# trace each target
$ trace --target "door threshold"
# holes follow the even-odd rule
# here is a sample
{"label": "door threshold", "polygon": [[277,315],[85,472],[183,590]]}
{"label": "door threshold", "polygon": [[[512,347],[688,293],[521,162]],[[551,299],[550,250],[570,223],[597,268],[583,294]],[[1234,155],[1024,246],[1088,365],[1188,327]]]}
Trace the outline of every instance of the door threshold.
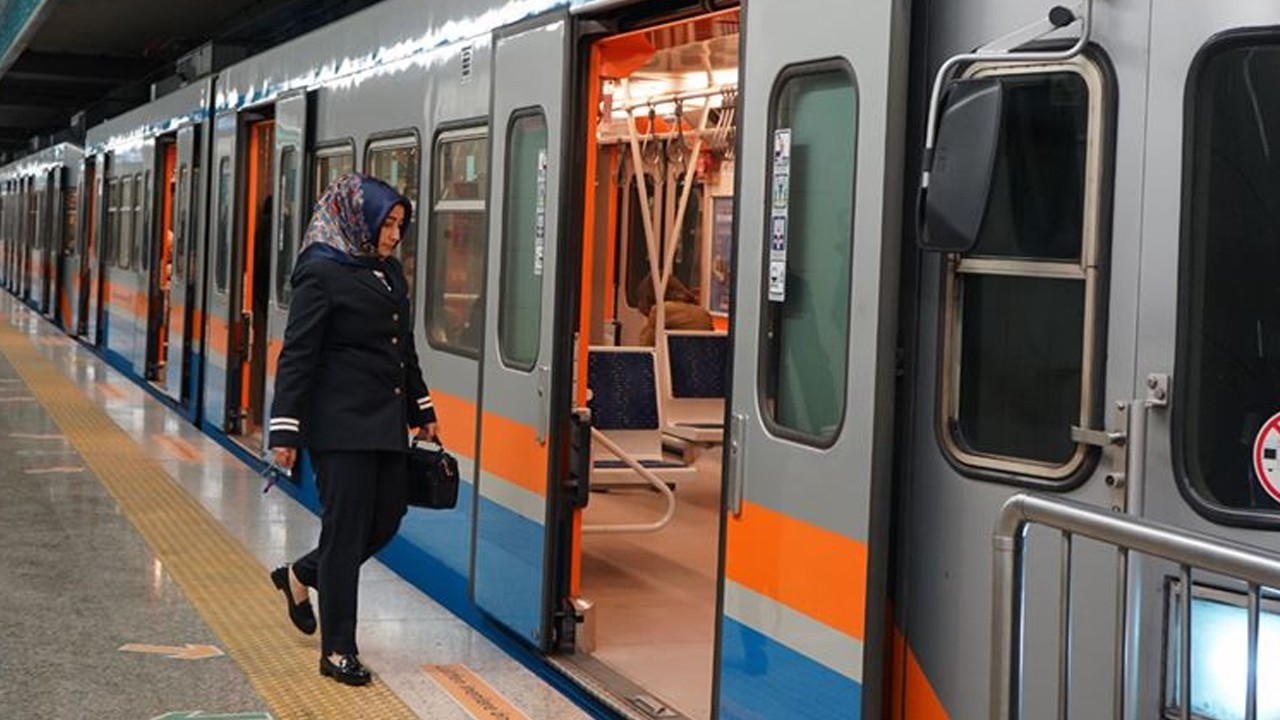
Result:
{"label": "door threshold", "polygon": [[652,692],[645,689],[604,663],[588,654],[546,656],[547,661],[616,713],[627,720],[693,720]]}

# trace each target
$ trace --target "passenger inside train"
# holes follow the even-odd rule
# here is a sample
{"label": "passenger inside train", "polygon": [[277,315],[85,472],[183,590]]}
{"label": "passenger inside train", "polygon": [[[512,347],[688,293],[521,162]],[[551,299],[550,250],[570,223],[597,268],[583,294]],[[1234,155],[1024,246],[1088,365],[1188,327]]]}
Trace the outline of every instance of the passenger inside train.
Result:
{"label": "passenger inside train", "polygon": [[583,517],[574,592],[590,615],[573,662],[598,678],[616,675],[658,696],[692,719],[711,717],[720,513],[720,475],[728,347],[735,164],[733,155],[739,43],[739,11],[733,10],[604,38],[592,46],[588,93],[593,113],[587,124],[593,143],[588,151],[579,365],[577,396],[593,421],[591,495]]}

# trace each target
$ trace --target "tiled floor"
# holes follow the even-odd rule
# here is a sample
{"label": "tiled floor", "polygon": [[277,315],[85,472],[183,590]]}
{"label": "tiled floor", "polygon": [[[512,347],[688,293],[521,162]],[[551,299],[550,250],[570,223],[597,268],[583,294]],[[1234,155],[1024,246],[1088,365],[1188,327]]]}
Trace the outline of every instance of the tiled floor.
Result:
{"label": "tiled floor", "polygon": [[[7,717],[88,717],[149,718],[173,710],[243,712],[263,708],[238,666],[227,657],[192,664],[122,655],[115,649],[124,642],[211,642],[217,640],[91,472],[84,468],[37,402],[17,399],[31,396],[0,359],[0,639],[0,701]],[[263,480],[240,461],[79,345],[5,294],[0,294],[0,322],[17,324],[33,343],[239,541],[259,563],[266,584],[266,569],[301,554],[316,541],[318,518],[282,492],[262,493]],[[359,631],[362,657],[384,683],[420,716],[437,720],[466,720],[471,717],[420,670],[423,664],[465,664],[532,720],[584,718],[588,715],[493,644],[376,561],[368,563],[362,577]]]}

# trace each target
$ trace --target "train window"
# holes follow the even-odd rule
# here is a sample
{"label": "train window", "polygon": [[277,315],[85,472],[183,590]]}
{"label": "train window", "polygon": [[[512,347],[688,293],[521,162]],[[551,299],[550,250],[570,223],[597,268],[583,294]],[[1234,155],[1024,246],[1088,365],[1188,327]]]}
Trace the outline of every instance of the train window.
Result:
{"label": "train window", "polygon": [[119,225],[120,221],[119,204],[120,182],[116,179],[110,179],[108,185],[107,198],[105,238],[102,259],[103,264],[114,262],[117,242],[119,235]]}
{"label": "train window", "polygon": [[502,238],[498,327],[498,345],[501,358],[507,366],[532,371],[539,353],[541,322],[541,304],[545,226],[546,171],[548,160],[548,129],[544,113],[540,109],[520,111],[513,115],[508,131]]}
{"label": "train window", "polygon": [[844,416],[851,289],[857,95],[850,70],[836,62],[786,68],[774,85],[771,113],[773,145],[789,143],[787,152],[775,151],[769,186],[789,183],[789,192],[773,199],[771,215],[785,218],[785,288],[770,287],[770,247],[766,247],[766,286],[771,288],[762,318],[761,385],[763,413],[777,433],[812,445],[827,446],[835,442]]}
{"label": "train window", "polygon": [[63,212],[63,231],[62,242],[64,255],[71,256],[76,254],[78,247],[78,235],[79,219],[78,215],[79,197],[75,188],[69,187],[62,192]]}
{"label": "train window", "polygon": [[385,181],[411,201],[413,211],[408,223],[402,228],[402,240],[398,252],[406,277],[409,297],[412,303],[415,296],[417,240],[417,215],[419,192],[419,142],[416,134],[373,140],[366,150],[365,169],[367,174]]}
{"label": "train window", "polygon": [[149,267],[151,241],[149,234],[151,223],[145,212],[149,203],[146,202],[147,195],[151,188],[151,171],[147,170],[145,175],[135,175],[136,184],[135,195],[136,204],[134,217],[135,222],[134,268],[146,271]]}
{"label": "train window", "polygon": [[119,233],[117,237],[118,248],[117,266],[122,269],[126,269],[130,267],[132,259],[132,245],[134,233],[134,203],[135,183],[133,177],[124,177],[121,183],[121,193],[119,215]]}
{"label": "train window", "polygon": [[341,175],[354,171],[354,145],[349,141],[340,145],[323,146],[316,149],[314,160],[314,173],[313,202],[318,201],[328,186]]}
{"label": "train window", "polygon": [[280,162],[280,198],[280,233],[277,245],[277,259],[276,294],[277,302],[280,307],[288,307],[291,295],[290,275],[292,271],[296,254],[296,232],[294,226],[299,210],[296,206],[295,196],[298,188],[299,178],[299,169],[298,151],[295,146],[287,146],[282,150]]}
{"label": "train window", "polygon": [[215,232],[216,240],[215,263],[215,289],[218,294],[227,294],[229,279],[229,264],[230,249],[229,244],[232,183],[230,157],[224,156],[219,159],[217,186],[217,220]]}
{"label": "train window", "polygon": [[1174,430],[1179,457],[1179,480],[1199,506],[1222,521],[1255,523],[1267,514],[1274,523],[1280,506],[1265,490],[1257,471],[1275,456],[1275,448],[1261,442],[1272,417],[1280,410],[1280,287],[1272,276],[1280,255],[1280,154],[1275,153],[1275,129],[1280,123],[1280,36],[1271,30],[1224,35],[1201,50],[1191,70],[1186,97],[1192,106],[1185,138],[1185,193],[1177,362]]}
{"label": "train window", "polygon": [[428,340],[432,346],[470,356],[478,355],[484,319],[485,232],[488,185],[488,146],[486,128],[472,128],[441,134],[436,142],[432,180],[432,203],[429,232],[430,274],[428,300],[426,309]]}
{"label": "train window", "polygon": [[1092,61],[1080,58],[1064,65],[975,67],[973,76],[1000,77],[1004,93],[1002,125],[985,225],[972,251],[947,256],[946,262],[939,436],[945,449],[959,465],[989,479],[1014,479],[1020,483],[1063,483],[1080,478],[1084,467],[1098,452],[1072,440],[1072,426],[1097,427],[1100,423],[1102,317],[1102,231],[1099,211],[1103,170],[1102,73]]}

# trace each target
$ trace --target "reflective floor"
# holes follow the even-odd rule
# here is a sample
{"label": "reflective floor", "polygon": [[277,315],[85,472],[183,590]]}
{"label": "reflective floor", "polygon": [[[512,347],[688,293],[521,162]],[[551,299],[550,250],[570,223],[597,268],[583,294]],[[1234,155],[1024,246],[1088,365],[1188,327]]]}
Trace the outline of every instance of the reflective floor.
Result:
{"label": "reflective floor", "polygon": [[[0,419],[0,704],[7,718],[155,718],[171,712],[246,713],[245,717],[358,717],[278,699],[269,668],[252,660],[261,648],[236,649],[221,628],[251,629],[260,606],[269,603],[269,629],[249,636],[273,639],[280,632],[300,660],[288,665],[289,681],[367,701],[369,688],[344,688],[317,674],[318,636],[291,635],[282,597],[269,586],[267,570],[308,550],[318,536],[318,518],[282,492],[262,493],[263,480],[229,452],[7,294],[0,298]],[[444,720],[472,718],[457,698],[424,671],[423,665],[461,665],[520,713],[534,720],[589,717],[571,702],[467,625],[374,560],[362,572],[359,636],[363,659],[396,704],[412,716]],[[161,527],[172,519],[146,515],[146,507],[126,498],[128,472],[117,472],[114,486],[94,469],[127,460],[139,468],[160,468],[160,480],[182,490],[228,541],[225,557],[244,559],[234,571],[252,578],[253,596],[209,606],[183,591],[197,586],[183,565],[201,558],[157,551],[150,528]],[[46,393],[25,380],[34,366],[54,368],[91,402],[75,412],[41,404]],[[107,443],[77,426],[77,414],[105,413],[129,452],[107,452],[91,443]],[[194,525],[168,529],[178,536],[204,532]],[[223,541],[208,539],[210,554]]]}

